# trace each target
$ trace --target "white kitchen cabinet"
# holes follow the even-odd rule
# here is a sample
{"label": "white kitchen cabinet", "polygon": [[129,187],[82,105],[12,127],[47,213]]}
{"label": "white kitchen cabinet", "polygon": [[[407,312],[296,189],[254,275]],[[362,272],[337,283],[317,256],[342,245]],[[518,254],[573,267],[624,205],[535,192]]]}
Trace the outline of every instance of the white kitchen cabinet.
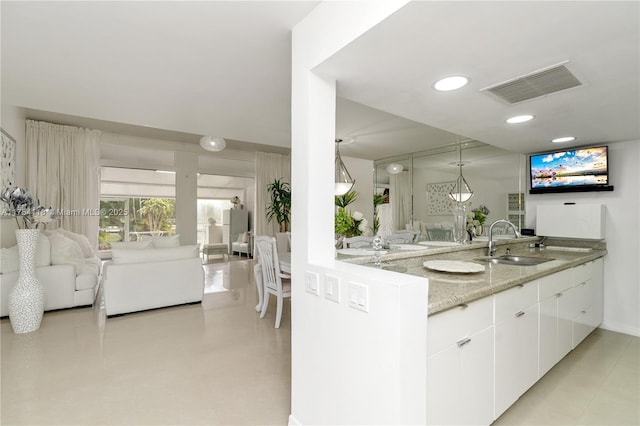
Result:
{"label": "white kitchen cabinet", "polygon": [[545,374],[572,349],[573,320],[576,315],[572,298],[573,294],[573,270],[565,270],[542,278],[538,282],[539,291],[539,378]]}
{"label": "white kitchen cabinet", "polygon": [[591,276],[593,267],[593,262],[589,262],[573,268],[574,274],[574,305],[576,314],[573,320],[573,349],[596,327],[592,326],[593,321],[590,317],[592,316],[592,301],[593,297],[592,282]]}
{"label": "white kitchen cabinet", "polygon": [[592,298],[591,311],[592,315],[590,317],[592,326],[596,328],[603,322],[603,303],[604,269],[604,261],[602,257],[592,262],[591,278],[592,282]]}
{"label": "white kitchen cabinet", "polygon": [[427,325],[428,340],[427,377],[427,423],[431,425],[458,425],[467,424],[488,425],[493,422],[493,387],[494,373],[493,369],[494,351],[493,302],[491,296],[429,317]]}
{"label": "white kitchen cabinet", "polygon": [[537,381],[538,377],[538,282],[534,281],[502,292],[495,295],[495,406],[494,413],[495,419],[510,407],[523,393]]}

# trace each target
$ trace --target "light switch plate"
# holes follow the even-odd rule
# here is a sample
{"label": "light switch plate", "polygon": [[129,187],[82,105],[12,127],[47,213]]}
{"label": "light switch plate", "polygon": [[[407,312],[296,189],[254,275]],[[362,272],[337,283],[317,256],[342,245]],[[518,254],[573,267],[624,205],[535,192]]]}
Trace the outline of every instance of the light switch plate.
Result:
{"label": "light switch plate", "polygon": [[306,292],[313,294],[317,296],[319,295],[319,274],[311,271],[305,271],[305,288]]}
{"label": "light switch plate", "polygon": [[348,299],[349,307],[365,312],[368,312],[369,308],[369,302],[368,287],[364,284],[353,282],[349,282],[348,287]]}
{"label": "light switch plate", "polygon": [[326,275],[325,278],[324,294],[326,299],[330,300],[337,303],[340,303],[340,279],[336,276],[330,275]]}

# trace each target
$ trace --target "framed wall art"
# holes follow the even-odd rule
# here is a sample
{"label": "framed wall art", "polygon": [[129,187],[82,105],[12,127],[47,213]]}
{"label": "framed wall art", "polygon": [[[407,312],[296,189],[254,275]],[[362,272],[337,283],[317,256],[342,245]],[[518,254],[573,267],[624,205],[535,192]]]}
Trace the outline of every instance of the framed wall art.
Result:
{"label": "framed wall art", "polygon": [[0,128],[1,138],[1,155],[0,172],[1,176],[0,185],[0,191],[8,187],[15,185],[15,181],[16,141],[5,130]]}
{"label": "framed wall art", "polygon": [[426,195],[427,201],[427,211],[429,215],[445,215],[450,213],[451,211],[450,199],[448,195],[451,190],[455,187],[456,183],[454,180],[450,182],[427,184],[427,191]]}

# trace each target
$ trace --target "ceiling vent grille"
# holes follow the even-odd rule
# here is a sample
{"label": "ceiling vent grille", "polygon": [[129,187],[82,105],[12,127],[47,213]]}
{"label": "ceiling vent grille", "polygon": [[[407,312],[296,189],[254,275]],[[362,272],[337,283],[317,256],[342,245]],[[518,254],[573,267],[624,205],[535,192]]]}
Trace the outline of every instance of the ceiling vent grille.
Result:
{"label": "ceiling vent grille", "polygon": [[481,90],[489,93],[511,104],[517,103],[582,85],[583,83],[574,75],[569,70],[564,64],[560,64],[537,71]]}

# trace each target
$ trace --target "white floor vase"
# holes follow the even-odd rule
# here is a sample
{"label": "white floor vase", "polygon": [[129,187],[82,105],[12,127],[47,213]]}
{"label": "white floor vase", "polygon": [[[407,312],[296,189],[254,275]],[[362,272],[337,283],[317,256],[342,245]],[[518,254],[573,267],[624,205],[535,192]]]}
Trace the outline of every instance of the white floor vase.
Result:
{"label": "white floor vase", "polygon": [[35,272],[35,254],[38,240],[41,232],[37,229],[20,229],[15,231],[16,235],[19,257],[19,271],[18,280],[9,295],[8,304],[9,315],[11,324],[15,333],[28,333],[36,330],[40,327],[43,316],[45,296],[43,287],[36,277]]}

